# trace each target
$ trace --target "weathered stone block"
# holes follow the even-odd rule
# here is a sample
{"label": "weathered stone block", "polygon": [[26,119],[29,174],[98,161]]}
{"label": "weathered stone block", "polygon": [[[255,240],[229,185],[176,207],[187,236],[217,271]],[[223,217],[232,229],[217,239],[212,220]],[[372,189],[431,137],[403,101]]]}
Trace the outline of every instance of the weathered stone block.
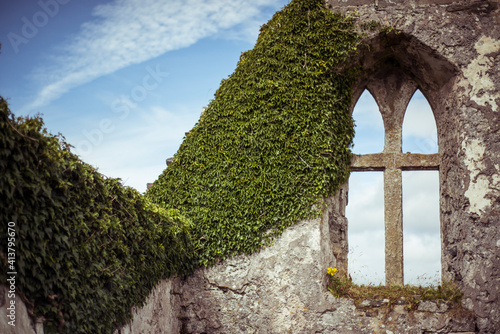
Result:
{"label": "weathered stone block", "polygon": [[116,330],[114,334],[135,334],[158,333],[179,333],[181,328],[180,312],[180,307],[179,296],[175,290],[175,285],[178,284],[178,279],[161,280],[151,292],[143,307],[133,310],[133,318],[130,323]]}
{"label": "weathered stone block", "polygon": [[421,301],[418,306],[418,311],[425,312],[442,313],[448,311],[449,307],[449,306],[446,302],[426,301]]}
{"label": "weathered stone block", "polygon": [[[26,305],[22,300],[19,295],[15,294],[15,298],[8,298],[8,293],[9,289],[5,285],[0,285],[0,333],[5,334],[43,334],[43,325],[41,321],[35,323],[29,315]],[[12,306],[11,301],[15,302],[13,310],[9,310]],[[11,314],[15,316],[13,318],[6,317]],[[14,321],[10,325],[10,321]]]}
{"label": "weathered stone block", "polygon": [[325,313],[335,308],[334,299],[327,291],[326,268],[336,266],[332,251],[324,252],[325,243],[329,245],[328,212],[323,217],[310,221],[305,221],[289,228],[269,247],[256,254],[249,256],[237,256],[211,268],[197,270],[193,276],[187,278],[182,284],[183,297],[180,304],[185,311],[182,315],[186,330],[192,333],[202,333],[259,332],[272,329],[276,333],[284,333],[291,330],[309,331],[314,327],[320,328],[331,322],[330,318],[321,318]]}

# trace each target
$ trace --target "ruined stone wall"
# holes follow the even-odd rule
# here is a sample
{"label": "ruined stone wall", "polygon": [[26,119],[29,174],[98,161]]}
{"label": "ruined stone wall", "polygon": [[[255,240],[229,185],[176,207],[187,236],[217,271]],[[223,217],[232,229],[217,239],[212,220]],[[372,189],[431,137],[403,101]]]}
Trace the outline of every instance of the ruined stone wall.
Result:
{"label": "ruined stone wall", "polygon": [[358,96],[380,68],[391,62],[410,74],[428,100],[434,112],[438,129],[440,162],[442,246],[442,270],[444,278],[456,281],[462,288],[465,294],[463,302],[464,307],[475,312],[477,319],[477,331],[484,333],[500,333],[500,116],[500,14],[498,1],[474,0],[461,1],[443,0],[328,0],[331,9],[345,13],[357,10],[361,19],[366,22],[373,21],[393,27],[402,33],[398,35],[390,33],[382,37],[375,31],[366,39],[371,49],[362,53],[356,61],[365,66],[365,74],[357,88]]}
{"label": "ruined stone wall", "polygon": [[[9,288],[3,285],[0,285],[0,333],[5,334],[43,334],[43,322],[41,321],[37,322],[33,321],[29,314],[28,309],[20,296],[16,294],[15,298],[8,298]],[[11,303],[13,300],[14,302],[15,309],[13,313],[8,308],[12,308]],[[14,319],[7,317],[10,315],[15,315]],[[8,323],[14,320],[14,326]]]}
{"label": "ruined stone wall", "polygon": [[345,189],[331,199],[323,217],[293,225],[271,246],[257,254],[232,258],[209,269],[200,269],[188,278],[162,282],[152,293],[145,307],[137,311],[132,323],[116,333],[334,333],[500,333],[500,19],[498,0],[327,0],[332,10],[347,13],[356,10],[361,20],[395,28],[396,33],[390,29],[366,31],[365,46],[351,62],[363,65],[364,72],[355,88],[353,105],[367,86],[384,97],[383,90],[393,87],[386,95],[408,85],[398,84],[400,79],[423,92],[432,107],[438,128],[442,241],[442,277],[457,282],[464,292],[463,310],[449,309],[449,305],[423,302],[416,311],[408,312],[403,304],[386,308],[383,301],[367,301],[358,307],[347,299],[335,299],[326,289],[326,268],[336,266],[345,271],[347,264],[347,222],[344,216],[346,197]]}
{"label": "ruined stone wall", "polygon": [[463,310],[449,309],[448,305],[429,302],[421,303],[416,311],[407,312],[403,303],[387,309],[383,300],[367,300],[357,307],[350,300],[336,299],[326,290],[325,268],[336,266],[345,271],[347,267],[347,222],[344,216],[346,188],[330,201],[322,219],[302,222],[286,230],[273,246],[251,256],[240,256],[221,263],[210,269],[199,269],[191,278],[175,280],[183,331],[190,333],[500,333],[500,327],[500,26],[500,10],[497,0],[327,0],[331,9],[345,14],[356,11],[362,21],[376,23],[379,27],[367,32],[364,45],[352,62],[363,66],[364,71],[354,90],[352,108],[365,88],[373,92],[380,105],[410,100],[408,96],[388,102],[387,97],[401,92],[412,95],[408,88],[421,90],[432,107],[438,128],[443,278],[458,282],[464,293]]}
{"label": "ruined stone wall", "polygon": [[[175,279],[161,280],[151,292],[146,301],[144,306],[133,310],[133,318],[131,322],[115,331],[114,334],[140,334],[163,333],[173,334],[181,332],[182,323],[180,318],[181,314],[180,304],[180,279]],[[7,298],[8,289],[6,286],[0,285],[0,329],[0,334],[44,334],[43,319],[41,318],[35,321],[31,318],[30,313],[25,303],[21,297],[17,294],[15,299]],[[11,300],[15,300],[15,327],[9,324],[10,319],[6,316],[10,314],[9,308]]]}
{"label": "ruined stone wall", "polygon": [[343,188],[335,197],[330,199],[322,217],[313,220],[303,221],[285,230],[272,246],[256,254],[232,258],[208,269],[199,269],[190,277],[177,281],[181,296],[180,303],[182,324],[182,333],[264,333],[268,334],[297,333],[401,333],[474,333],[475,320],[471,313],[458,309],[453,309],[447,303],[422,302],[417,310],[409,311],[404,300],[390,308],[387,300],[365,300],[357,308],[351,300],[334,298],[327,288],[326,268],[342,265],[333,255],[347,254],[347,243],[338,232],[345,231],[347,222],[344,215],[347,193]]}
{"label": "ruined stone wall", "polygon": [[[346,254],[345,242],[332,237],[332,228],[337,232],[346,228],[344,213],[346,193],[344,188],[329,202],[322,218],[301,222],[287,229],[273,245],[256,254],[232,258],[207,269],[198,269],[193,276],[171,280],[169,289],[163,289],[164,281],[153,293],[145,307],[137,311],[132,323],[114,334],[179,333],[262,333],[271,334],[294,333],[329,333],[358,334],[383,333],[413,334],[430,333],[474,333],[476,324],[473,314],[443,302],[424,301],[419,304],[418,309],[409,311],[404,300],[400,300],[396,305],[389,306],[389,300],[380,299],[366,300],[356,307],[350,299],[336,299],[327,289],[326,268],[340,265],[333,256],[337,251]],[[165,317],[176,326],[165,326]],[[178,312],[176,324],[172,312]]]}
{"label": "ruined stone wall", "polygon": [[258,333],[273,332],[277,333],[322,331],[325,325],[322,316],[335,308],[333,295],[326,293],[327,283],[326,268],[336,266],[330,242],[328,218],[332,207],[320,218],[302,222],[287,229],[275,244],[254,255],[234,257],[209,269],[200,269],[184,281],[180,282],[182,291],[181,304],[185,333]]}

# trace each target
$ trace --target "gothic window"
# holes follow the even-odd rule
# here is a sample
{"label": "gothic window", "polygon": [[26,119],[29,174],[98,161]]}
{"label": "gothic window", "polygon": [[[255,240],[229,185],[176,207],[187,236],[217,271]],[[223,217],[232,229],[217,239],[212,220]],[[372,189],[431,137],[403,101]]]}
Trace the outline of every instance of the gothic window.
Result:
{"label": "gothic window", "polygon": [[[425,285],[430,284],[439,284],[441,275],[441,245],[439,211],[439,176],[438,171],[403,171],[402,177],[403,183],[403,240],[404,280],[405,284]],[[430,106],[421,92],[417,90],[410,101],[406,110],[403,123],[403,152],[430,154],[438,152],[436,123]]]}
{"label": "gothic window", "polygon": [[367,83],[367,88],[372,94],[376,101],[383,120],[385,132],[383,151],[379,153],[363,154],[354,155],[352,161],[352,171],[378,171],[383,172],[384,224],[385,254],[385,281],[387,285],[395,284],[404,285],[403,244],[403,171],[428,170],[438,170],[439,164],[439,154],[403,153],[402,148],[403,119],[409,102],[417,87],[414,81],[408,78],[405,73],[397,69],[390,68],[384,70],[383,76]]}
{"label": "gothic window", "polygon": [[[355,282],[361,284],[379,284],[384,282],[384,221],[383,172],[375,171],[373,172],[352,172],[349,181],[349,200],[346,209],[346,215],[349,221],[348,234],[349,253],[348,260],[349,273]],[[353,112],[353,116],[356,126],[356,135],[354,139],[353,153],[358,154],[382,153],[384,146],[384,124],[376,102],[371,94],[366,89],[359,99]]]}
{"label": "gothic window", "polygon": [[353,117],[355,121],[356,129],[356,134],[353,144],[353,153],[358,154],[378,153],[383,151],[384,147],[384,126],[382,118],[375,100],[368,90],[365,90],[358,100],[353,112]]}

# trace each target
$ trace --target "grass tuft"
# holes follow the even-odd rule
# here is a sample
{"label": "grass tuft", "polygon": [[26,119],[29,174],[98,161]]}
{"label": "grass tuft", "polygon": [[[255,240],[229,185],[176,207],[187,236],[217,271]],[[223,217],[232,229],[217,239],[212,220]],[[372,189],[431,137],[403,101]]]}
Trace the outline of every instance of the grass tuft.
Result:
{"label": "grass tuft", "polygon": [[415,310],[420,302],[426,300],[440,302],[448,302],[455,306],[459,306],[463,294],[455,283],[450,281],[444,281],[441,285],[435,286],[419,286],[407,285],[401,286],[395,285],[391,286],[377,285],[358,285],[353,282],[350,276],[340,274],[329,268],[328,273],[330,280],[328,288],[333,295],[338,298],[347,298],[353,300],[357,307],[365,300],[370,299],[389,299],[388,305],[394,305],[399,302],[404,301],[409,310]]}

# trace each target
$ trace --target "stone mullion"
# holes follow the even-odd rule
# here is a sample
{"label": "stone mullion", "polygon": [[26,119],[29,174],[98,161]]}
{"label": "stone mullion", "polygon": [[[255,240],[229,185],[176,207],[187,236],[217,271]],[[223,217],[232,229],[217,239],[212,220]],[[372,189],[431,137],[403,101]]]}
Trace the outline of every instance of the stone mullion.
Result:
{"label": "stone mullion", "polygon": [[385,231],[385,267],[386,285],[403,285],[404,281],[403,276],[403,237],[402,214],[402,170],[390,167],[384,171],[384,209]]}
{"label": "stone mullion", "polygon": [[385,275],[386,285],[403,285],[403,248],[402,203],[402,171],[400,167],[402,152],[402,125],[405,105],[407,104],[385,101],[384,106],[380,106],[384,120],[385,128],[385,142],[383,154],[387,155],[384,173],[384,210],[385,232]]}

